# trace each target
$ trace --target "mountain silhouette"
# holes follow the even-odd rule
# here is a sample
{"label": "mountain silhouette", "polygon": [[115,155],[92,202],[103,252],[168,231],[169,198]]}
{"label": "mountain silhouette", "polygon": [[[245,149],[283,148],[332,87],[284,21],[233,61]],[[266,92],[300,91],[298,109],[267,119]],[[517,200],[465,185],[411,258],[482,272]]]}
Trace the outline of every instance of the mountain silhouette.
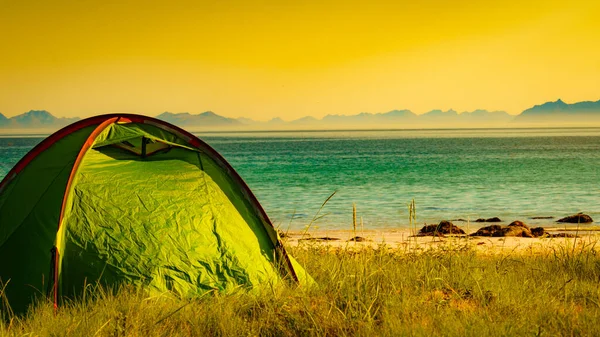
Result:
{"label": "mountain silhouette", "polygon": [[1,113],[0,114],[0,127],[5,125],[9,123],[9,119]]}
{"label": "mountain silhouette", "polygon": [[414,113],[409,110],[394,110],[384,113],[372,113],[364,112],[354,115],[327,115],[320,120],[325,124],[352,125],[364,126],[376,124],[384,124],[397,123],[401,124],[410,123],[417,117]]}
{"label": "mountain silhouette", "polygon": [[[537,105],[523,111],[520,115],[514,116],[502,111],[491,111],[480,109],[472,111],[458,112],[452,109],[444,110],[437,109],[418,115],[407,109],[396,110],[380,113],[361,112],[353,115],[329,114],[320,119],[310,116],[306,116],[290,121],[286,121],[278,117],[272,119],[268,121],[259,121],[244,117],[235,119],[222,116],[210,111],[197,114],[186,112],[178,113],[164,112],[156,117],[170,123],[189,129],[210,129],[221,130],[232,129],[239,130],[248,129],[255,130],[278,129],[375,129],[398,128],[453,128],[530,126],[579,126],[600,125],[600,101],[586,101],[569,104],[560,99]],[[57,118],[45,110],[32,110],[25,113],[9,118],[0,113],[0,128],[5,129],[13,128],[18,129],[32,128],[47,129],[57,129],[80,119],[78,118]]]}
{"label": "mountain silhouette", "polygon": [[211,111],[207,111],[199,114],[191,114],[187,112],[181,113],[164,112],[156,117],[157,118],[181,127],[200,127],[223,126],[232,126],[241,125],[242,123],[238,120],[221,116]]}
{"label": "mountain silhouette", "polygon": [[252,119],[250,118],[240,117],[236,119],[242,124],[247,125],[253,125],[261,123],[261,122]]}
{"label": "mountain silhouette", "polygon": [[278,117],[276,117],[266,122],[266,124],[275,125],[283,125],[287,123],[287,122]]}
{"label": "mountain silhouette", "polygon": [[311,116],[306,116],[292,121],[288,123],[295,125],[313,125],[318,124],[321,122],[319,120]]}
{"label": "mountain silhouette", "polygon": [[46,110],[30,110],[30,111],[7,119],[5,116],[0,114],[0,127],[7,128],[33,128],[56,129],[68,125],[80,119],[78,117],[72,118],[58,118],[54,116]]}
{"label": "mountain silhouette", "polygon": [[515,123],[554,124],[558,123],[575,124],[582,124],[582,125],[600,122],[600,101],[586,101],[568,104],[559,99],[557,101],[544,103],[525,110],[519,115],[514,118]]}

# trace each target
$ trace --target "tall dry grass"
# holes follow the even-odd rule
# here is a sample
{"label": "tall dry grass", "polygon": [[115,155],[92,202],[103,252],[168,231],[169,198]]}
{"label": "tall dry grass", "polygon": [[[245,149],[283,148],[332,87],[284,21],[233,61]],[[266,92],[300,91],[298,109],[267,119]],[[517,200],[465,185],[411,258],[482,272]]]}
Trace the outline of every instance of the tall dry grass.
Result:
{"label": "tall dry grass", "polygon": [[375,336],[529,336],[600,336],[600,256],[594,244],[581,244],[548,249],[544,254],[510,255],[478,255],[466,245],[455,249],[436,249],[417,254],[382,246],[375,249],[354,250],[310,244],[289,248],[316,280],[319,287],[308,289],[285,287],[275,290],[266,289],[258,295],[242,294],[230,295],[210,294],[198,299],[177,299],[171,296],[146,297],[142,291],[125,287],[116,291],[90,286],[81,300],[67,303],[55,315],[51,303],[41,302],[24,317],[13,317],[0,323],[0,334],[8,336]]}

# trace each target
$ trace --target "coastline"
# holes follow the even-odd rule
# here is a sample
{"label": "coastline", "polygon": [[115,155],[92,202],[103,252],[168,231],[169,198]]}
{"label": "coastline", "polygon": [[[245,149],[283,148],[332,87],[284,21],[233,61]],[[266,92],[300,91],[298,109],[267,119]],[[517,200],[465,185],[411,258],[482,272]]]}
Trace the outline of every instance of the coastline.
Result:
{"label": "coastline", "polygon": [[[418,253],[437,249],[446,250],[450,249],[454,250],[471,249],[478,253],[486,255],[509,254],[546,254],[557,250],[572,249],[594,248],[600,240],[600,232],[596,229],[585,230],[580,229],[576,233],[577,237],[543,238],[513,237],[493,237],[458,235],[447,235],[443,237],[429,236],[415,236],[418,230],[402,229],[385,229],[381,230],[373,229],[360,231],[346,230],[325,230],[317,229],[308,231],[291,230],[286,232],[281,232],[284,244],[295,247],[321,246],[336,249],[345,249],[352,250],[370,248],[381,248],[394,249],[399,252],[410,253]],[[548,229],[559,234],[565,230]],[[356,237],[363,238],[358,241],[351,240]]]}

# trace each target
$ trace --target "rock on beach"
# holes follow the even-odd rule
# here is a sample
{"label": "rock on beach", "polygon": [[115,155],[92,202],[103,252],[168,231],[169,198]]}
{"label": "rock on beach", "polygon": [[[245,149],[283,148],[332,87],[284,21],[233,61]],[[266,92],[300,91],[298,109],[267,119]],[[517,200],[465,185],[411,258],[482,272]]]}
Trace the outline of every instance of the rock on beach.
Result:
{"label": "rock on beach", "polygon": [[475,220],[475,222],[501,222],[503,221],[499,218],[497,217],[494,217],[490,218],[486,218],[488,219],[482,218],[478,218],[480,219]]}
{"label": "rock on beach", "polygon": [[521,221],[514,221],[507,226],[494,225],[483,227],[478,230],[469,236],[507,237],[519,237],[538,238],[545,237],[549,238],[562,237],[576,237],[575,235],[567,233],[550,234],[542,227],[531,228]]}
{"label": "rock on beach", "polygon": [[446,234],[466,234],[463,230],[452,223],[452,222],[444,220],[438,224],[426,225],[420,230],[417,236],[443,236]]}
{"label": "rock on beach", "polygon": [[562,218],[558,220],[557,221],[557,222],[562,223],[589,223],[593,222],[593,220],[589,215],[581,213],[580,213],[573,215]]}

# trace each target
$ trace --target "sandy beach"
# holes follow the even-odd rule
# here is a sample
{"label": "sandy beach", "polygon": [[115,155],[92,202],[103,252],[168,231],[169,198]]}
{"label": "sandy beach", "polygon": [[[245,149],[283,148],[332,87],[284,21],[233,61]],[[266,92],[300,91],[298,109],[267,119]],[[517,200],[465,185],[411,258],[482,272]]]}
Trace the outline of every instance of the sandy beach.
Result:
{"label": "sandy beach", "polygon": [[[393,229],[354,231],[350,230],[323,230],[319,229],[307,231],[289,231],[284,234],[282,240],[287,244],[292,246],[311,245],[322,245],[337,248],[358,249],[370,247],[375,248],[384,246],[390,249],[396,249],[407,252],[421,252],[433,249],[460,249],[471,248],[483,254],[541,254],[557,250],[571,248],[593,248],[600,239],[600,233],[595,230],[580,230],[576,232],[577,237],[573,238],[562,237],[552,238],[504,237],[474,237],[462,235],[447,235],[443,237],[423,236],[414,236],[418,231],[406,229]],[[354,237],[360,237],[357,241],[353,240]],[[567,232],[575,233],[567,228]],[[551,231],[558,233],[566,231]]]}

